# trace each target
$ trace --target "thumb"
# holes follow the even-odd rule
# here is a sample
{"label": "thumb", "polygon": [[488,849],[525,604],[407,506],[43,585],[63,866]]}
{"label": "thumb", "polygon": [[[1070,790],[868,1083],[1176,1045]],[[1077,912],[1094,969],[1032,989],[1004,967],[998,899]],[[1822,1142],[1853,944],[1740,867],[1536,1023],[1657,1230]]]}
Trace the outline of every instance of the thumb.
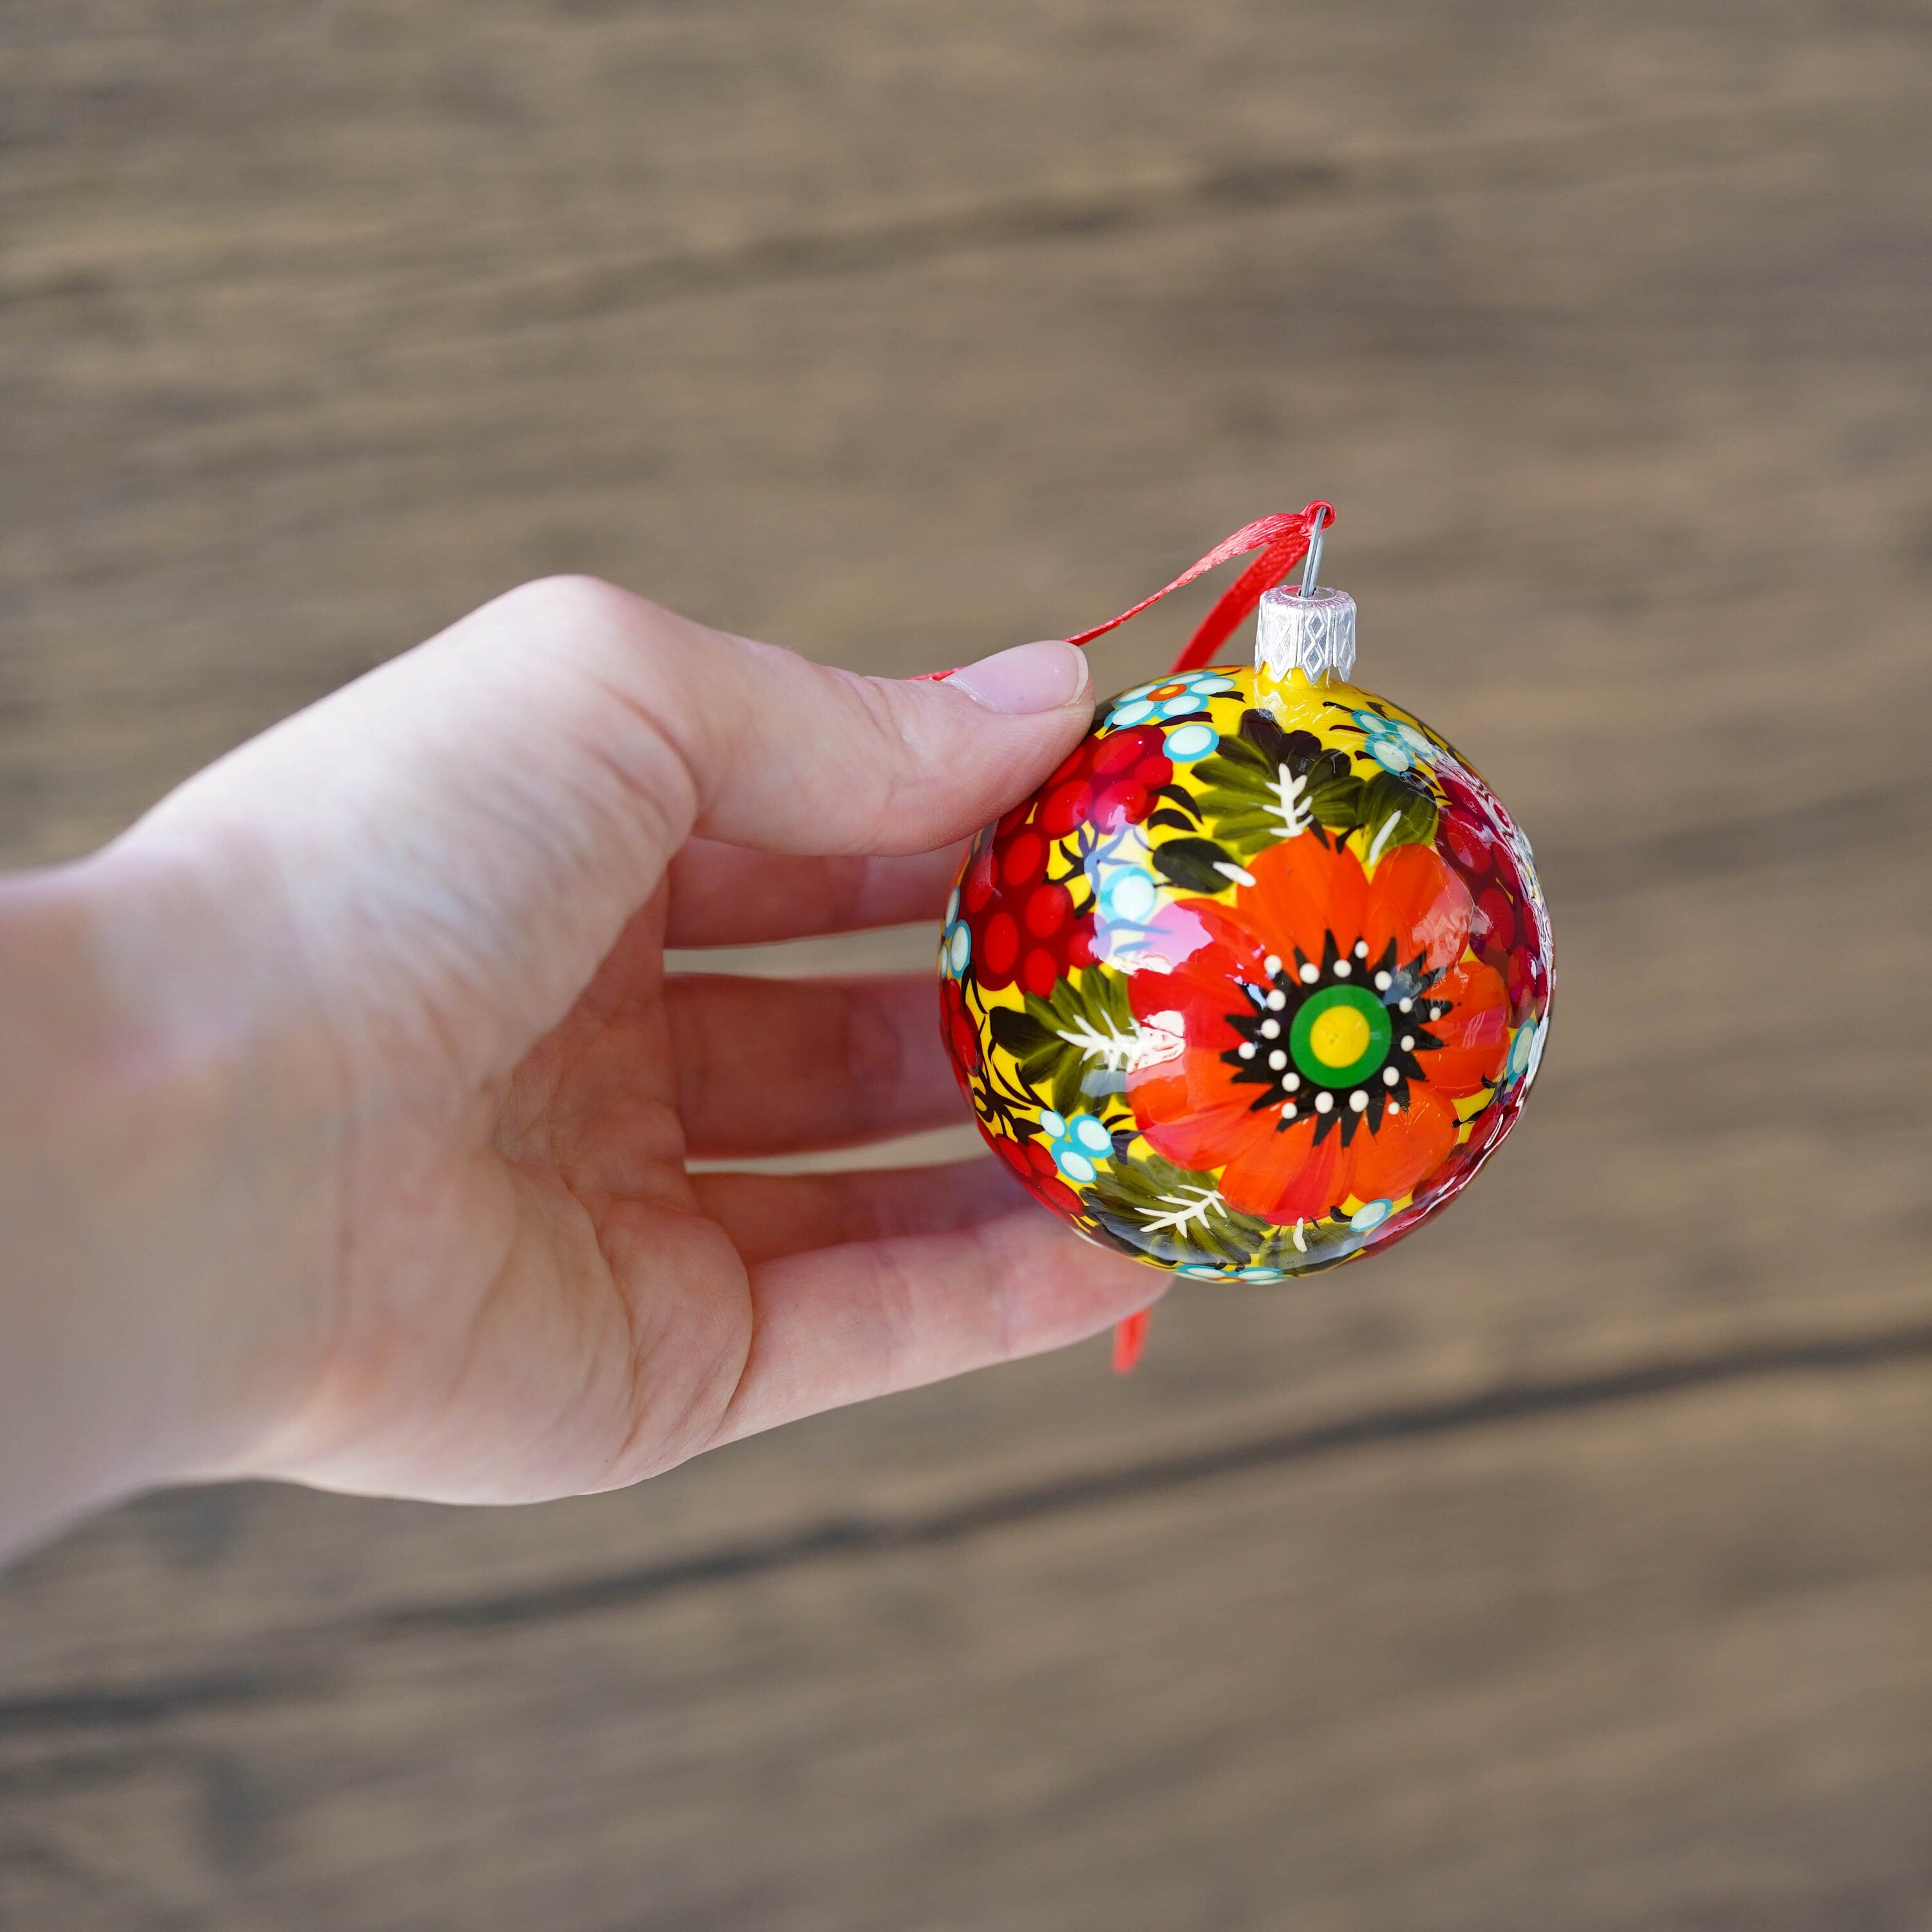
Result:
{"label": "thumb", "polygon": [[1092,710],[1084,655],[1060,641],[1021,645],[934,682],[866,678],[704,626],[594,579],[560,578],[524,586],[280,724],[190,781],[136,827],[131,842],[266,855],[293,898],[300,924],[330,936],[329,952],[358,939],[425,964],[426,955],[499,984],[506,967],[520,982],[517,1006],[555,1013],[583,984],[692,833],[777,852],[896,854],[934,849],[997,816],[1042,779],[1080,737]]}
{"label": "thumb", "polygon": [[1046,776],[1077,741],[1092,716],[1091,682],[1084,653],[1066,641],[1049,640],[1016,646],[941,677],[900,681],[862,676],[769,646],[707,630],[647,605],[626,614],[637,633],[625,640],[624,684],[642,716],[671,742],[692,787],[692,829],[706,837],[776,852],[900,854],[927,851],[953,842],[1001,813]]}

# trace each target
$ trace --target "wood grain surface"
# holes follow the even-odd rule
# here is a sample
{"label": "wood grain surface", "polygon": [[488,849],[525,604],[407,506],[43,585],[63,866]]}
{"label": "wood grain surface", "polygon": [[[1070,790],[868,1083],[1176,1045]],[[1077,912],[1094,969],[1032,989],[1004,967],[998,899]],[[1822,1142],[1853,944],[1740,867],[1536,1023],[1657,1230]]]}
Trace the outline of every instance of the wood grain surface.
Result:
{"label": "wood grain surface", "polygon": [[[1932,1928],[1932,1049],[1923,985],[1931,936],[1932,21],[1916,0],[554,0],[554,4],[8,0],[0,34],[0,848],[16,864],[84,851],[207,758],[523,577],[594,570],[704,617],[870,670],[904,674],[1110,614],[1250,515],[1324,494],[1342,510],[1327,572],[1362,604],[1363,675],[1469,747],[1536,839],[1558,934],[1558,1019],[1534,1104],[1484,1180],[1441,1223],[1382,1262],[1284,1292],[1172,1298],[1141,1373],[1115,1382],[1098,1346],[813,1421],[619,1496],[514,1512],[460,1512],[245,1486],[156,1496],[86,1527],[0,1578],[0,1928],[372,1932],[1036,1932],[1147,1928],[1917,1932]],[[745,956],[746,970],[926,962],[922,932]],[[1096,649],[1108,685],[1160,667],[1190,615],[1162,611]]]}

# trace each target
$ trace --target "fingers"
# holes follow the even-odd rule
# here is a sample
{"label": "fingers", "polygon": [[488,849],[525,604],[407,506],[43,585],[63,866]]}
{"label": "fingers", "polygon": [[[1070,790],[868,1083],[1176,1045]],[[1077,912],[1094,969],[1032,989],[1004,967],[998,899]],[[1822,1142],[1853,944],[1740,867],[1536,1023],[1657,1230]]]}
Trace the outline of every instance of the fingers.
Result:
{"label": "fingers", "polygon": [[917,974],[839,980],[770,980],[716,975],[674,975],[664,982],[679,1108],[692,1157],[728,1158],[842,1147],[944,1125],[965,1117],[965,1106],[944,1056],[932,976]]}
{"label": "fingers", "polygon": [[752,1350],[716,1440],[731,1440],[817,1412],[1063,1346],[1096,1333],[1159,1298],[1171,1276],[1090,1245],[1031,1204],[1018,1211],[956,1232],[912,1235],[792,1255],[754,1265],[750,1274],[756,1312]]}
{"label": "fingers", "polygon": [[814,1250],[908,1235],[951,1232],[1028,1207],[1028,1198],[1006,1166],[988,1156],[962,1162],[914,1168],[782,1176],[713,1172],[691,1177],[702,1211],[719,1223],[748,1265]]}
{"label": "fingers", "polygon": [[812,858],[766,854],[704,839],[692,839],[673,861],[666,944],[676,947],[751,944],[938,919],[956,877],[962,848],[957,842],[932,853],[898,858]]}

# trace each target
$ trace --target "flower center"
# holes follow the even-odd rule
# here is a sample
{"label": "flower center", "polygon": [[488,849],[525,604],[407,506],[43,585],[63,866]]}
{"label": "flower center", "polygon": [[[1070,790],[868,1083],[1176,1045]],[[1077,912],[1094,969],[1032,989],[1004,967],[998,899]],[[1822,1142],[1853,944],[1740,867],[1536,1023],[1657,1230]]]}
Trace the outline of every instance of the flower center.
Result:
{"label": "flower center", "polygon": [[1386,1057],[1394,1031],[1390,1016],[1380,1000],[1365,988],[1343,985],[1326,987],[1304,1000],[1294,1017],[1288,1042],[1295,1066],[1304,1076],[1322,1086],[1338,1088],[1352,1085],[1377,1070]]}

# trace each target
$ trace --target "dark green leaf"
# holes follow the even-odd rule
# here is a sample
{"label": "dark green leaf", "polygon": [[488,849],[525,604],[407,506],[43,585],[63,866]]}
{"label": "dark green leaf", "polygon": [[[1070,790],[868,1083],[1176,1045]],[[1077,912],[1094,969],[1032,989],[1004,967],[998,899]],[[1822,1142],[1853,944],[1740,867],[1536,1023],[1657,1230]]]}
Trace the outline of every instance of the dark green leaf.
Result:
{"label": "dark green leaf", "polygon": [[1225,848],[1208,838],[1187,838],[1170,840],[1152,848],[1151,856],[1155,866],[1170,880],[1186,890],[1210,894],[1225,891],[1233,881],[1216,868],[1219,864],[1233,862],[1232,856]]}
{"label": "dark green leaf", "polygon": [[[1311,776],[1304,800],[1311,816],[1319,824],[1333,830],[1347,831],[1361,822],[1360,809],[1364,788],[1361,782],[1348,775],[1324,775]],[[1316,768],[1321,772],[1324,760]]]}
{"label": "dark green leaf", "polygon": [[998,1006],[990,1009],[989,1022],[994,1042],[1022,1060],[1048,1047],[1058,1048],[1063,1045],[1055,1034],[1030,1011],[1022,1011],[1009,1007]]}
{"label": "dark green leaf", "polygon": [[1238,736],[1222,736],[1216,758],[1204,762],[1203,770],[1219,765],[1272,772],[1274,766],[1258,750]]}
{"label": "dark green leaf", "polygon": [[1399,844],[1430,843],[1436,835],[1438,809],[1427,787],[1415,780],[1388,772],[1378,774],[1365,785],[1358,808],[1359,822],[1370,834],[1370,848],[1381,855]]}
{"label": "dark green leaf", "polygon": [[1262,711],[1252,709],[1244,713],[1239,736],[1254,746],[1270,772],[1284,764],[1298,776],[1321,753],[1321,744],[1316,735],[1304,730],[1286,732],[1274,719]]}

